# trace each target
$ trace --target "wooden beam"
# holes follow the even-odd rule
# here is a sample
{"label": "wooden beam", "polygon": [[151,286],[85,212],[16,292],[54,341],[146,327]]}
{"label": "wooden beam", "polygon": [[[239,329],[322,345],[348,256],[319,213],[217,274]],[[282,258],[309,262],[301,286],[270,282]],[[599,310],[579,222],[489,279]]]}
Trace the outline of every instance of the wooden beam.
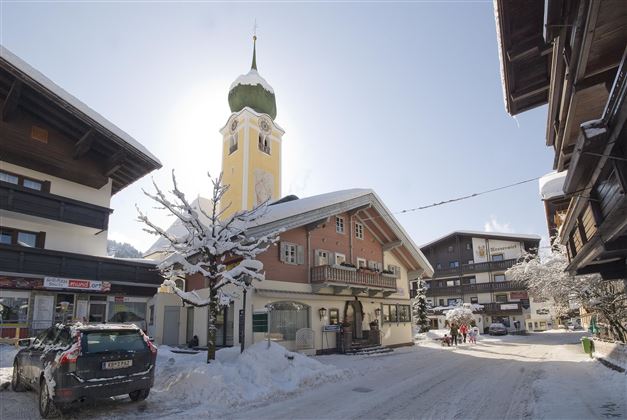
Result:
{"label": "wooden beam", "polygon": [[549,84],[547,80],[547,83],[543,83],[540,85],[532,86],[532,87],[513,92],[511,93],[511,97],[513,101],[517,102],[542,93],[549,90]]}
{"label": "wooden beam", "polygon": [[74,150],[73,159],[79,159],[87,153],[90,149],[93,142],[94,136],[94,129],[90,128],[78,141],[75,145]]}
{"label": "wooden beam", "polygon": [[[575,92],[578,92],[600,84],[605,85],[608,92],[611,88],[611,84],[615,79],[618,68],[618,62],[615,67],[609,69],[580,80],[574,83],[573,88]],[[608,83],[610,84],[610,89],[607,88]]]}
{"label": "wooden beam", "polygon": [[382,244],[382,249],[385,253],[385,251],[389,251],[393,249],[397,248],[403,245],[403,242],[400,240],[395,241]]}
{"label": "wooden beam", "polygon": [[112,175],[121,168],[124,163],[126,156],[124,150],[120,150],[110,157],[105,164],[104,171],[104,175],[108,177]]}
{"label": "wooden beam", "polygon": [[15,111],[18,105],[21,95],[22,87],[22,83],[17,78],[12,84],[10,89],[2,105],[2,108],[0,112],[0,119],[5,122]]}

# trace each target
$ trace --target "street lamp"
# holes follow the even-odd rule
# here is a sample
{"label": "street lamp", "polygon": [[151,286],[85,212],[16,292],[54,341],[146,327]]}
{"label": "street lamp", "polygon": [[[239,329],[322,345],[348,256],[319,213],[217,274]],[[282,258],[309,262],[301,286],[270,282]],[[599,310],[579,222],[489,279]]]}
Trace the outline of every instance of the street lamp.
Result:
{"label": "street lamp", "polygon": [[240,344],[240,350],[241,354],[244,350],[245,344],[245,316],[246,304],[247,288],[251,286],[252,281],[252,277],[248,275],[244,275],[243,282],[244,280],[243,299],[243,306],[240,312],[239,326]]}

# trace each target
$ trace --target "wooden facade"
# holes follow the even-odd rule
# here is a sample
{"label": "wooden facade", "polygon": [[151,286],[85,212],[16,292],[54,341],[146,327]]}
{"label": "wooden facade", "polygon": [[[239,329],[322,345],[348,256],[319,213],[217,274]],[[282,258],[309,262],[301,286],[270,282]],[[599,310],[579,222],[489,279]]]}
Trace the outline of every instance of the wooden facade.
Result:
{"label": "wooden facade", "polygon": [[[558,171],[568,170],[564,186],[564,196],[560,202],[546,207],[550,232],[556,229],[551,223],[560,212],[564,212],[559,238],[560,242],[567,247],[570,263],[567,269],[573,273],[599,272],[606,278],[627,278],[627,133],[625,126],[627,107],[625,103],[627,70],[627,2],[620,0],[527,1],[527,6],[536,9],[536,13],[519,13],[524,2],[510,0],[499,0],[495,3],[497,19],[497,28],[501,41],[502,70],[505,75],[504,86],[508,113],[515,115],[531,107],[516,105],[515,94],[518,89],[532,89],[540,85],[541,77],[514,86],[510,80],[528,80],[532,67],[520,67],[506,55],[509,50],[526,45],[517,35],[525,32],[528,38],[540,39],[552,48],[543,60],[549,71],[546,97],[536,97],[533,106],[548,104],[546,143],[555,150],[554,168]],[[546,21],[546,29],[539,24]]]}

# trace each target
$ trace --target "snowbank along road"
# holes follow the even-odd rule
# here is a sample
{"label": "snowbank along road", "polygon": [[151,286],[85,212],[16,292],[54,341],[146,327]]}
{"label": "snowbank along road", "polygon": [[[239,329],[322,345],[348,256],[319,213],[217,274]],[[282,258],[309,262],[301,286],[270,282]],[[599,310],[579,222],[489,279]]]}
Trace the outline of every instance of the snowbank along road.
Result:
{"label": "snowbank along road", "polygon": [[[386,419],[412,418],[507,419],[511,418],[578,419],[626,418],[627,375],[613,371],[590,359],[581,351],[580,333],[562,332],[480,339],[478,345],[462,345],[457,348],[443,348],[437,342],[425,341],[414,347],[399,349],[390,354],[354,357],[336,355],[317,357],[322,363],[349,370],[349,375],[338,375],[334,369],[328,382],[318,380],[312,385],[304,381],[301,386],[284,393],[277,394],[276,398],[248,399],[241,404],[225,406],[196,402],[193,407],[186,407],[170,392],[153,392],[146,402],[132,403],[127,399],[101,402],[96,405],[88,405],[70,414],[67,418],[178,418],[189,415],[218,418],[285,419]],[[35,393],[15,393],[5,389],[0,394],[0,419],[38,418]],[[4,367],[0,372],[0,378],[10,378],[10,367]],[[3,366],[11,366],[4,360]]]}

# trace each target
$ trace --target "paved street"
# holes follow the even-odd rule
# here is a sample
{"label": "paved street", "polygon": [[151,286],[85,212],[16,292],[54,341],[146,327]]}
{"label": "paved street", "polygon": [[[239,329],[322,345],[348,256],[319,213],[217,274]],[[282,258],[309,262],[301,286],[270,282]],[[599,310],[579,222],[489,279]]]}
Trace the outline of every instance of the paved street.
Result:
{"label": "paved street", "polygon": [[[463,345],[457,348],[443,348],[433,342],[424,342],[412,348],[403,348],[386,355],[353,357],[337,355],[318,357],[323,362],[350,370],[349,378],[269,401],[206,413],[207,417],[234,418],[314,418],[318,419],[397,418],[473,418],[492,419],[515,418],[583,418],[625,418],[627,388],[627,378],[587,358],[580,349],[580,333],[563,332],[535,334],[525,337],[484,338],[476,346]],[[84,407],[67,418],[179,418],[187,412],[168,399],[168,391],[152,392],[147,402],[137,404],[125,399],[115,402],[103,402],[96,406]],[[38,418],[35,393],[15,393],[7,390],[0,393],[1,419]]]}

